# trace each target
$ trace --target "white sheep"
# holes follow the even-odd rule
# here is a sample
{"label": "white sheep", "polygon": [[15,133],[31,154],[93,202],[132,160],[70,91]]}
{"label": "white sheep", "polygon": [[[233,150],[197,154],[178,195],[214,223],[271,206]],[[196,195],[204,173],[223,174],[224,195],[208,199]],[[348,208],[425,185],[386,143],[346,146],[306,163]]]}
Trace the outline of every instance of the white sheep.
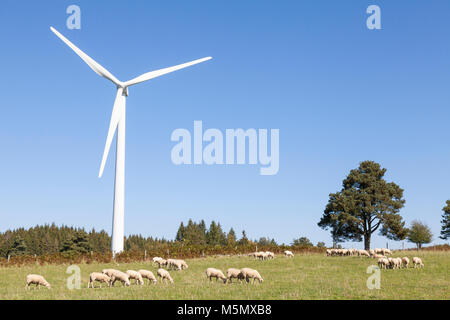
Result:
{"label": "white sheep", "polygon": [[293,251],[287,250],[285,250],[284,253],[286,257],[293,258],[294,256],[295,255],[291,252]]}
{"label": "white sheep", "polygon": [[235,278],[241,280],[245,279],[244,278],[242,273],[240,269],[233,268],[229,268],[227,271],[227,278],[230,283],[232,283],[232,279]]}
{"label": "white sheep", "polygon": [[408,268],[409,264],[410,261],[408,257],[403,257],[402,260],[402,264],[404,268]]}
{"label": "white sheep", "polygon": [[127,270],[126,273],[129,277],[129,279],[133,279],[135,280],[135,284],[138,284],[143,285],[144,283],[142,276],[140,273],[134,270]]}
{"label": "white sheep", "polygon": [[112,273],[111,280],[111,285],[114,286],[114,285],[117,280],[121,282],[124,286],[130,286],[130,284],[129,275],[123,272],[116,270],[115,269]]}
{"label": "white sheep", "polygon": [[157,281],[152,271],[144,270],[142,269],[138,271],[141,275],[143,279],[147,279],[149,280],[149,284],[152,283],[156,283]]}
{"label": "white sheep", "polygon": [[370,257],[370,253],[366,250],[360,250],[358,251],[360,256],[365,256]]}
{"label": "white sheep", "polygon": [[206,277],[209,278],[210,281],[212,281],[212,278],[216,278],[216,282],[218,279],[222,279],[225,284],[227,280],[227,277],[225,277],[222,271],[218,269],[212,268],[207,268],[206,271]]}
{"label": "white sheep", "polygon": [[382,254],[385,255],[391,255],[392,253],[393,252],[389,249],[384,248],[384,249],[381,250],[383,251]]}
{"label": "white sheep", "polygon": [[375,254],[372,258],[378,259],[382,258],[386,258],[386,256],[379,254]]}
{"label": "white sheep", "polygon": [[389,260],[386,258],[382,258],[378,259],[378,264],[381,269],[387,269],[390,265]]}
{"label": "white sheep", "polygon": [[91,288],[95,288],[94,282],[96,281],[100,282],[100,289],[102,285],[102,282],[107,283],[109,288],[111,285],[111,279],[107,274],[103,273],[96,272],[92,272],[89,277],[88,288],[93,287]]}
{"label": "white sheep", "polygon": [[47,282],[43,276],[35,274],[28,274],[26,278],[26,285],[25,289],[29,289],[30,285],[32,284],[36,284],[36,288],[37,286],[39,290],[41,285],[42,285],[50,289],[51,289],[51,285]]}
{"label": "white sheep", "polygon": [[256,278],[260,283],[263,282],[263,278],[260,275],[258,271],[250,268],[242,268],[241,270],[242,274],[248,284],[249,280],[249,279],[253,279],[253,284],[255,281]]}
{"label": "white sheep", "polygon": [[164,259],[161,259],[155,262],[157,263],[159,268],[163,267],[163,266],[167,267],[168,265],[168,261]]}
{"label": "white sheep", "polygon": [[424,266],[423,262],[422,262],[421,258],[417,257],[413,257],[412,261],[415,269],[417,267],[419,268],[423,268]]}
{"label": "white sheep", "polygon": [[168,279],[172,284],[174,282],[168,271],[164,269],[160,268],[157,272],[157,276],[161,278],[161,282],[165,279],[166,284]]}
{"label": "white sheep", "polygon": [[275,254],[273,252],[267,251],[265,253],[268,259],[273,259],[275,258]]}
{"label": "white sheep", "polygon": [[119,270],[113,269],[104,269],[103,268],[102,273],[105,274],[111,278],[115,272],[120,272]]}

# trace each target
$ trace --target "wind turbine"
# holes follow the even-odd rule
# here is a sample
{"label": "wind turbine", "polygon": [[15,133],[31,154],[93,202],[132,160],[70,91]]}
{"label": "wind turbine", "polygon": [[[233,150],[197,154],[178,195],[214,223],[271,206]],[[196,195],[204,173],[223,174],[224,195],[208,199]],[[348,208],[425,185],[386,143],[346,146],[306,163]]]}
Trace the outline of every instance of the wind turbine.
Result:
{"label": "wind turbine", "polygon": [[114,191],[113,225],[112,228],[112,244],[111,246],[113,255],[123,251],[124,239],[124,189],[125,167],[125,130],[126,108],[126,98],[128,95],[128,87],[160,76],[165,74],[191,66],[211,59],[211,57],[207,57],[182,64],[145,73],[135,78],[125,82],[121,82],[107,70],[87,55],[56,30],[50,26],[51,31],[54,33],[67,45],[95,72],[99,75],[113,82],[117,88],[116,96],[113,108],[107,137],[104,151],[99,172],[99,178],[101,178],[115,132],[117,129],[115,180]]}

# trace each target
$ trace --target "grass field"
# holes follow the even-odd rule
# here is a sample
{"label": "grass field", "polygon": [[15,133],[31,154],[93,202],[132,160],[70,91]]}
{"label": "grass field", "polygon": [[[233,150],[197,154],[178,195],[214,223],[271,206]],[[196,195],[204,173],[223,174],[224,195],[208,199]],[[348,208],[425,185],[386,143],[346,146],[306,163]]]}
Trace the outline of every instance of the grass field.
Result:
{"label": "grass field", "polygon": [[[125,288],[118,282],[114,288],[108,288],[103,284],[103,288],[87,289],[87,283],[90,272],[97,271],[110,267],[125,271],[129,269],[148,269],[156,273],[157,268],[148,263],[133,263],[117,265],[107,264],[80,264],[82,285],[80,290],[69,290],[66,286],[67,277],[66,270],[69,265],[57,265],[0,268],[0,299],[213,299],[446,299],[450,299],[450,252],[410,252],[394,253],[393,256],[417,256],[421,257],[425,265],[424,269],[381,270],[381,289],[368,290],[366,283],[369,276],[366,272],[368,266],[377,263],[374,259],[355,257],[326,257],[321,254],[296,255],[292,260],[278,255],[274,260],[258,261],[248,257],[214,257],[186,260],[190,267],[185,271],[170,271],[175,284],[164,284],[159,282],[155,285],[148,285],[147,279],[144,286],[133,285]],[[257,269],[264,279],[263,283],[248,284],[234,283],[225,285],[221,282],[209,282],[204,274],[207,267],[219,268],[225,273],[227,268],[234,267],[238,268],[247,267]],[[25,290],[25,276],[30,273],[42,274],[52,285],[51,291],[45,288]]]}

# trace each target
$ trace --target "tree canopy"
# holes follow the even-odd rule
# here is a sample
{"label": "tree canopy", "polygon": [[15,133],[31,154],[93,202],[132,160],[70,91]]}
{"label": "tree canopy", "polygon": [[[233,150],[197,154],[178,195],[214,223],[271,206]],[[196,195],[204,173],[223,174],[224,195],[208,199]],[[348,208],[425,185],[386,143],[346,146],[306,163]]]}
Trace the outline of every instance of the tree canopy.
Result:
{"label": "tree canopy", "polygon": [[331,229],[331,234],[334,242],[341,242],[346,240],[357,241],[362,241],[363,237],[365,249],[370,249],[370,245],[371,235],[379,229],[380,234],[394,240],[403,240],[407,235],[407,229],[402,218],[398,213],[404,205],[405,201],[403,198],[403,189],[393,182],[388,182],[383,178],[386,172],[386,168],[381,168],[380,164],[372,161],[362,161],[358,168],[351,170],[347,177],[343,181],[343,186],[341,190],[335,193],[331,193],[323,215],[318,224],[322,229]]}
{"label": "tree canopy", "polygon": [[408,237],[408,241],[416,244],[419,250],[421,248],[423,244],[431,243],[432,239],[432,235],[433,236],[430,228],[425,224],[421,222],[416,220],[417,221],[413,221],[409,230]]}

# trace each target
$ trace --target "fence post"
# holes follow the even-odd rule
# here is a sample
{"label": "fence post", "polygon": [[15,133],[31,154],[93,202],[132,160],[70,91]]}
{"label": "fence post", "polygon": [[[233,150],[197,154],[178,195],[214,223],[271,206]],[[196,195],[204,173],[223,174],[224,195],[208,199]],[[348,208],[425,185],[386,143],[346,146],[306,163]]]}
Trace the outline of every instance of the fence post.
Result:
{"label": "fence post", "polygon": [[146,261],[147,252],[148,251],[144,250],[144,261]]}
{"label": "fence post", "polygon": [[10,261],[10,255],[8,254],[7,262],[9,263]]}

